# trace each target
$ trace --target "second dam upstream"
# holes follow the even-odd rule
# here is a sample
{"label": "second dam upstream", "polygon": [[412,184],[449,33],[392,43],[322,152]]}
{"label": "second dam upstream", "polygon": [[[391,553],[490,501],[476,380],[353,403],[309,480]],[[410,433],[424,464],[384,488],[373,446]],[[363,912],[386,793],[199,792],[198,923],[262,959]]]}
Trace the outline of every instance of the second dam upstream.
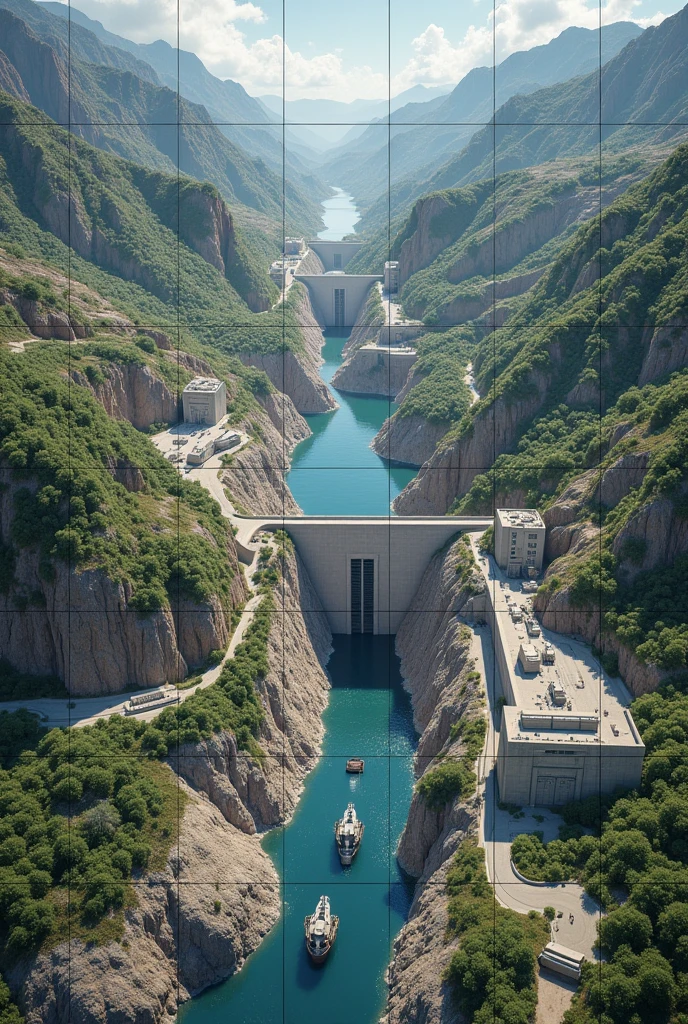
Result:
{"label": "second dam upstream", "polygon": [[[300,801],[289,824],[269,832],[262,842],[279,872],[283,911],[279,921],[239,973],[180,1008],[179,1024],[378,1024],[386,997],[385,973],[391,958],[393,941],[407,917],[414,885],[399,869],[394,852],[407,816],[414,784],[413,757],[417,742],[409,696],[403,688],[393,637],[381,635],[335,636],[327,669],[332,686],[323,720],[325,731],[321,757],[306,779]],[[305,515],[389,515],[390,502],[413,477],[415,470],[390,467],[369,448],[369,443],[395,407],[388,400],[334,393],[340,407],[334,413],[307,417],[313,434],[296,448],[287,482]],[[330,897],[333,913],[341,918],[337,940],[326,965],[313,966],[304,947],[303,922],[323,893]],[[351,800],[365,826],[364,839],[351,867],[342,868],[335,846],[333,826]],[[340,191],[323,205],[326,231],[321,237],[337,238],[351,231],[358,214],[349,198]],[[348,332],[326,332],[321,375],[328,385],[340,363]],[[364,774],[348,775],[345,770],[347,757],[364,757]]]}

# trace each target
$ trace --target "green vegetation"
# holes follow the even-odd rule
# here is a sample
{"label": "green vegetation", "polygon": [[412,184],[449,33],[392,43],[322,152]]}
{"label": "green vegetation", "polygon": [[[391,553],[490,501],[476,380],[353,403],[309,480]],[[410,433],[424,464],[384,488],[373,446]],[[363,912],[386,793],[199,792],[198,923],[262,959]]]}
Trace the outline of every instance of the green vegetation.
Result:
{"label": "green vegetation", "polygon": [[473,840],[464,840],[447,875],[447,892],[449,896],[447,938],[459,937],[460,944],[444,973],[462,1015],[476,1024],[493,1024],[496,1020],[513,1024],[528,1024],[533,1018],[537,1002],[536,971],[536,956],[549,939],[549,926],[545,917],[534,912],[524,916],[498,905],[485,873],[484,853]]}
{"label": "green vegetation", "polygon": [[[123,908],[137,900],[130,881],[146,870],[162,869],[177,836],[185,799],[170,768],[158,760],[180,745],[197,742],[224,728],[235,733],[239,747],[260,758],[262,752],[255,738],[264,713],[254,686],[268,671],[267,644],[272,615],[272,583],[262,583],[263,598],[245,638],[224,666],[218,681],[174,708],[167,708],[150,724],[116,716],[81,729],[42,729],[35,714],[0,712],[0,879],[0,909],[8,926],[4,941],[5,956],[12,958],[37,947],[49,948],[70,933],[92,943],[121,937]],[[274,557],[279,565],[287,538]]]}
{"label": "green vegetation", "polygon": [[193,694],[179,706],[165,708],[144,733],[143,747],[162,757],[179,745],[195,743],[223,729],[235,732],[239,748],[260,757],[261,751],[255,738],[264,715],[263,708],[255,688],[255,681],[268,672],[267,643],[272,618],[273,602],[268,591],[253,615],[244,640],[237,646],[233,657],[225,662],[217,682]]}
{"label": "green vegetation", "polygon": [[[475,763],[482,749],[487,729],[487,722],[482,712],[470,717],[465,710],[463,716],[451,727],[450,738],[452,742],[460,738],[462,742],[463,750],[461,757],[451,756],[444,758],[441,763],[427,770],[417,783],[416,790],[423,798],[429,807],[438,810],[458,796],[465,800],[474,792],[476,783]],[[474,672],[467,675],[467,682],[475,688],[480,682],[480,673]]]}
{"label": "green vegetation", "polygon": [[[63,683],[55,676],[38,676],[19,672],[8,662],[0,657],[0,701],[34,699],[47,697],[52,698],[62,698],[66,700],[68,695]],[[6,552],[4,558],[8,557]]]}
{"label": "green vegetation", "polygon": [[[143,613],[162,608],[178,595],[200,604],[217,594],[227,602],[233,572],[228,556],[228,525],[215,502],[200,485],[181,480],[175,470],[155,450],[148,439],[127,424],[111,420],[86,389],[74,386],[61,374],[70,356],[59,344],[29,350],[21,359],[0,352],[2,407],[0,418],[0,457],[11,470],[15,486],[11,536],[2,540],[7,550],[2,585],[5,592],[12,588],[14,602],[29,608],[38,598],[24,592],[10,571],[13,557],[24,548],[39,551],[41,576],[48,581],[54,578],[56,561],[64,561],[77,568],[99,567],[114,581],[128,581],[133,589],[131,605]],[[141,479],[138,491],[130,492],[117,479],[117,466],[136,466]],[[144,358],[133,345],[130,350],[133,358]]]}
{"label": "green vegetation", "polygon": [[573,803],[563,809],[564,820],[559,839],[544,845],[540,834],[518,837],[512,845],[512,856],[519,869],[529,877],[552,882],[576,878],[608,913],[601,921],[599,942],[606,962],[585,967],[581,994],[565,1018],[566,1024],[591,1024],[600,1020],[614,1024],[647,1019],[658,1024],[682,1021],[687,1003],[688,933],[688,779],[685,753],[688,736],[688,694],[678,686],[670,685],[633,701],[632,713],[647,749],[640,791]]}
{"label": "green vegetation", "polygon": [[24,1019],[21,1015],[17,1006],[12,1002],[10,992],[8,987],[0,975],[0,1024],[23,1024]]}
{"label": "green vegetation", "polygon": [[480,593],[484,590],[482,579],[478,574],[478,567],[476,563],[468,536],[463,534],[455,546],[456,560],[456,571],[459,576],[463,590],[470,595]]}
{"label": "green vegetation", "polygon": [[[3,121],[14,127],[0,138],[0,243],[49,264],[63,274],[94,289],[135,322],[180,329],[180,344],[185,351],[193,350],[194,340],[230,356],[243,351],[277,352],[302,345],[292,304],[254,319],[244,300],[264,310],[274,296],[274,287],[236,229],[227,241],[225,275],[199,255],[206,250],[210,212],[220,201],[215,187],[172,174],[151,171],[100,151],[49,122],[41,112],[2,93],[0,111]],[[79,230],[67,234],[67,223],[53,217],[51,212],[71,195],[72,208],[78,211]],[[99,232],[98,263],[92,262],[91,234]]]}
{"label": "green vegetation", "polygon": [[420,416],[432,423],[451,425],[460,421],[471,405],[471,392],[464,380],[469,356],[471,341],[464,328],[430,332],[420,337],[414,344],[419,357],[413,368],[414,377],[421,377],[400,405],[397,415],[401,418],[413,416]]}
{"label": "green vegetation", "polygon": [[465,800],[474,792],[476,779],[474,771],[461,760],[453,760],[447,759],[440,764],[426,771],[417,784],[416,789],[431,809],[439,810],[458,796]]}
{"label": "green vegetation", "polygon": [[[464,759],[467,765],[473,765],[482,751],[487,731],[487,720],[482,716],[472,718],[462,718],[451,727],[450,734],[451,739],[461,738],[464,750]],[[480,680],[479,672],[476,679],[472,680],[474,684]]]}
{"label": "green vegetation", "polygon": [[[96,939],[102,919],[117,917],[125,903],[133,897],[129,879],[146,868],[161,868],[177,836],[180,793],[175,776],[167,766],[140,757],[145,724],[115,716],[83,729],[34,730],[31,743],[25,734],[22,752],[5,758],[0,775],[0,865],[2,917],[8,926],[5,938],[5,953],[13,957],[44,943],[53,944],[67,934],[67,918]],[[17,745],[17,733],[26,714],[10,715],[0,715],[0,747],[4,750]],[[69,902],[62,898],[69,891]]]}

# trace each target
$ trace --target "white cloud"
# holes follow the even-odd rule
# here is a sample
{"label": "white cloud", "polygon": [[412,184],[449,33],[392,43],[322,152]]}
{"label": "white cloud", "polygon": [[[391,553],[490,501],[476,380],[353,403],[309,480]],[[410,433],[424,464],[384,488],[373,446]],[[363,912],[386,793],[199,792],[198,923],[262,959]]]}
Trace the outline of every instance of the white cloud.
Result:
{"label": "white cloud", "polygon": [[[414,55],[392,82],[393,95],[416,84],[439,85],[455,84],[473,67],[483,64],[491,65],[494,57],[498,63],[514,52],[547,43],[571,26],[596,29],[600,22],[600,11],[596,2],[591,4],[583,0],[503,0],[494,11],[490,10],[483,25],[470,25],[463,38],[452,44],[441,27],[431,23],[412,43]],[[660,23],[667,15],[659,12],[647,19],[632,16],[642,0],[607,0],[601,7],[602,25],[625,20],[635,21],[643,28]]]}

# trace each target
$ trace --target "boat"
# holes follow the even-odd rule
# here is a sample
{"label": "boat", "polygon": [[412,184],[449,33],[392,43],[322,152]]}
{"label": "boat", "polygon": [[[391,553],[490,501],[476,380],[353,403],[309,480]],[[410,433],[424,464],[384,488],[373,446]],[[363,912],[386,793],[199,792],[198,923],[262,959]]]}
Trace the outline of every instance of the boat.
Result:
{"label": "boat", "polygon": [[364,760],[358,757],[354,757],[347,760],[346,765],[346,773],[363,773],[364,769]]}
{"label": "boat", "polygon": [[312,961],[316,963],[323,963],[329,954],[336,938],[339,922],[339,918],[331,913],[329,896],[322,895],[319,900],[314,913],[305,917],[304,922],[305,943],[308,954]]}
{"label": "boat", "polygon": [[364,825],[357,817],[354,804],[350,802],[341,820],[335,821],[334,830],[339,855],[342,865],[350,865],[359,848],[364,833]]}

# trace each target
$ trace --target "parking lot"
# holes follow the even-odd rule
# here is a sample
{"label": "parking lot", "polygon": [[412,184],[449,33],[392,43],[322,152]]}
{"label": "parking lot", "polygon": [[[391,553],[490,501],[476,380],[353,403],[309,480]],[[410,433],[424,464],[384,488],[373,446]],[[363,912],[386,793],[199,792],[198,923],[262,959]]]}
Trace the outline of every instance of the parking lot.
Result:
{"label": "parking lot", "polygon": [[[223,417],[218,424],[213,425],[186,423],[178,424],[154,436],[152,440],[157,449],[184,474],[188,475],[199,468],[208,469],[221,467],[221,457],[225,454],[231,454],[241,449],[249,440],[249,436],[227,423],[227,417]],[[200,465],[188,463],[188,455],[198,443],[215,441],[227,431],[239,434],[240,442],[222,452],[214,453]]]}

